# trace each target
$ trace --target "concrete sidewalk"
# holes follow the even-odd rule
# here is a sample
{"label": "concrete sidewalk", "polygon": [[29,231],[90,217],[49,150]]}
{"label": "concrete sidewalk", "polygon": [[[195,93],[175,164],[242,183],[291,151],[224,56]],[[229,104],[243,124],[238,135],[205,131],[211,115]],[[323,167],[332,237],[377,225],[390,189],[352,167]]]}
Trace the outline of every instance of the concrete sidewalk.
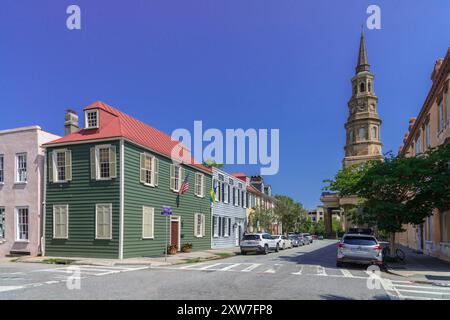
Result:
{"label": "concrete sidewalk", "polygon": [[408,248],[402,246],[398,246],[404,251],[406,256],[405,261],[401,262],[390,262],[386,264],[388,272],[408,278],[410,280],[442,283],[450,286],[450,263],[427,255],[418,253]]}
{"label": "concrete sidewalk", "polygon": [[156,257],[143,257],[123,259],[106,259],[94,258],[72,257],[50,257],[46,256],[34,257],[23,257],[17,258],[16,262],[41,263],[48,263],[65,260],[70,261],[70,264],[77,265],[117,266],[122,265],[143,265],[154,266],[173,265],[178,264],[199,262],[224,258],[236,255],[240,252],[239,248],[233,248],[229,249],[213,249],[201,251],[193,251],[189,253],[184,253],[180,252],[175,255],[167,255],[167,262],[164,256]]}

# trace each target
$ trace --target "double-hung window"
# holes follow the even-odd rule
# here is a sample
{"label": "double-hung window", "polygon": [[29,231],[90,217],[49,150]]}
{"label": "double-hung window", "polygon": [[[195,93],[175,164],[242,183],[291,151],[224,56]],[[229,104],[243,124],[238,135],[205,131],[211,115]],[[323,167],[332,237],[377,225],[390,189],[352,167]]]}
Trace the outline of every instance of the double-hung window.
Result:
{"label": "double-hung window", "polygon": [[142,225],[143,223],[142,234],[142,238],[145,239],[153,239],[154,237],[154,208],[150,207],[145,207],[144,205],[143,210],[143,220]]}
{"label": "double-hung window", "polygon": [[213,216],[213,237],[219,237],[219,219],[221,219],[217,216]]}
{"label": "double-hung window", "polygon": [[224,184],[223,187],[223,201],[224,203],[228,203],[229,201],[229,186],[228,184]]}
{"label": "double-hung window", "polygon": [[85,122],[86,120],[85,127],[87,129],[92,129],[97,128],[99,127],[98,110],[89,110],[85,112]]}
{"label": "double-hung window", "polygon": [[445,125],[444,111],[443,98],[439,104],[438,111],[438,132],[442,131],[444,129]]}
{"label": "double-hung window", "polygon": [[181,184],[184,178],[184,172],[183,168],[179,165],[171,164],[170,167],[170,189],[176,192],[180,191]]}
{"label": "double-hung window", "polygon": [[96,234],[95,239],[112,239],[112,204],[96,204]]}
{"label": "double-hung window", "polygon": [[224,218],[224,237],[229,237],[230,235],[230,220],[232,219],[228,218]]}
{"label": "double-hung window", "polygon": [[4,182],[4,155],[0,154],[0,184],[3,184]]}
{"label": "double-hung window", "polygon": [[200,173],[195,173],[195,195],[197,195],[199,197],[204,197],[204,175]]}
{"label": "double-hung window", "polygon": [[27,207],[18,207],[20,208],[16,208],[16,241],[28,241],[29,239],[29,211]]}
{"label": "double-hung window", "polygon": [[198,213],[194,214],[194,233],[195,237],[204,237],[205,235],[205,215],[203,214]]}
{"label": "double-hung window", "polygon": [[15,182],[18,183],[26,183],[27,181],[27,154],[25,153],[21,153],[16,155],[16,178]]}
{"label": "double-hung window", "polygon": [[0,239],[4,239],[5,237],[5,208],[1,207],[0,208]]}
{"label": "double-hung window", "polygon": [[141,153],[140,158],[140,164],[141,169],[140,172],[140,179],[141,183],[142,183],[149,186],[157,186],[158,184],[158,180],[159,162],[157,158],[148,154],[144,153]]}
{"label": "double-hung window", "polygon": [[70,150],[62,149],[64,150],[55,150],[49,154],[49,169],[48,167],[49,175],[49,182],[67,182],[72,180],[72,155]]}
{"label": "double-hung window", "polygon": [[68,219],[69,209],[68,205],[54,205],[53,210],[53,238],[56,239],[68,239]]}
{"label": "double-hung window", "polygon": [[116,146],[110,145],[102,145],[91,148],[91,179],[96,180],[109,180],[117,177],[117,165]]}

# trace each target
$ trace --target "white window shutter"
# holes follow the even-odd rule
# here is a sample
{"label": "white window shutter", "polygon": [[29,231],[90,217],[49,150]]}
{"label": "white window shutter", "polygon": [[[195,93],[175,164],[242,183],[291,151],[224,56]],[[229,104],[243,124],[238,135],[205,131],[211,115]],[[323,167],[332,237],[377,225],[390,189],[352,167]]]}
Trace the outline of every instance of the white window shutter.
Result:
{"label": "white window shutter", "polygon": [[66,171],[66,179],[67,181],[71,181],[72,179],[72,155],[71,150],[67,150],[65,151]]}
{"label": "white window shutter", "polygon": [[112,178],[116,178],[117,176],[117,159],[116,150],[116,146],[110,146],[109,158],[110,164],[110,177]]}
{"label": "white window shutter", "polygon": [[198,215],[196,212],[194,215],[194,236],[198,237],[198,232],[197,234],[198,227],[197,229],[198,221]]}
{"label": "white window shutter", "polygon": [[146,182],[146,178],[145,161],[145,155],[146,154],[142,153],[140,155],[140,181],[141,183],[145,183]]}
{"label": "white window shutter", "polygon": [[203,213],[201,216],[202,228],[201,226],[202,234],[201,234],[204,238],[205,234],[205,228],[206,230],[205,225],[206,227],[205,220],[205,216]]}
{"label": "white window shutter", "polygon": [[53,162],[54,156],[54,152],[50,152],[49,154],[48,152],[48,169],[47,167],[48,173],[48,179],[51,184],[54,180]]}
{"label": "white window shutter", "polygon": [[159,161],[155,156],[153,159],[153,171],[154,177],[153,181],[155,186],[158,186],[159,180]]}
{"label": "white window shutter", "polygon": [[173,164],[170,164],[170,189],[175,190],[175,168]]}
{"label": "white window shutter", "polygon": [[90,160],[91,174],[91,178],[92,180],[96,180],[97,174],[96,155],[96,151],[95,147],[92,147],[90,150]]}

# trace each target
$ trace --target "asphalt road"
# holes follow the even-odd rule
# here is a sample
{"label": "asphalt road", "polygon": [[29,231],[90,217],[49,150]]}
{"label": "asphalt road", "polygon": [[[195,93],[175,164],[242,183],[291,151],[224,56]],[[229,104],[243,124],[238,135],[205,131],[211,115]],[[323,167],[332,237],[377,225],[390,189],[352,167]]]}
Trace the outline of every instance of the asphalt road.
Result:
{"label": "asphalt road", "polygon": [[363,267],[347,266],[339,269],[335,267],[336,241],[322,240],[303,247],[290,249],[266,255],[255,255],[239,256],[197,264],[191,264],[162,267],[128,266],[101,267],[93,266],[68,267],[64,266],[24,263],[8,263],[0,264],[0,299],[173,299],[177,300],[238,299],[262,300],[269,299],[383,299],[450,299],[450,289],[423,284],[412,283],[400,277],[384,273],[375,273],[380,277],[375,277]]}

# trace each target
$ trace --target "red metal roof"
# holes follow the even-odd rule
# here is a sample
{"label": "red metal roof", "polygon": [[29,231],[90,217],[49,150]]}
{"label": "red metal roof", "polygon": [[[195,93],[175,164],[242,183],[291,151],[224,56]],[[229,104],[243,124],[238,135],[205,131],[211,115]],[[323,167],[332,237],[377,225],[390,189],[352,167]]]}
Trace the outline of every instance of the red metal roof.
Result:
{"label": "red metal roof", "polygon": [[180,152],[175,160],[190,159],[182,162],[207,172],[212,172],[211,169],[200,164],[195,160],[188,149],[179,142],[172,140],[170,136],[136,119],[101,101],[97,101],[84,109],[85,110],[99,109],[99,129],[83,129],[46,144],[46,146],[84,141],[115,138],[124,138],[165,156],[172,158],[172,153],[175,147],[179,148]]}

